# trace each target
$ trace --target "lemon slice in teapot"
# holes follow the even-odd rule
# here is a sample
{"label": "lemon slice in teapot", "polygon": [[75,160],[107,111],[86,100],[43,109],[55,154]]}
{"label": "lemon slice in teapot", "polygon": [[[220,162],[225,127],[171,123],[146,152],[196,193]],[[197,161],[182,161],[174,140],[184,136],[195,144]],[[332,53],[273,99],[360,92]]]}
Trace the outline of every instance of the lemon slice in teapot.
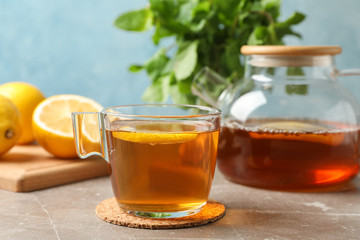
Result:
{"label": "lemon slice in teapot", "polygon": [[330,129],[324,126],[313,124],[303,122],[295,121],[279,121],[277,122],[273,122],[261,124],[257,126],[260,129],[264,129],[283,130],[288,130],[295,131],[306,132],[323,131],[328,130]]}
{"label": "lemon slice in teapot", "polygon": [[256,126],[256,131],[249,132],[251,137],[257,139],[276,139],[281,140],[302,141],[313,142],[335,146],[340,145],[344,139],[344,132],[335,130],[322,124],[313,124],[304,122],[296,121],[275,121],[277,122],[272,122],[260,124]]}

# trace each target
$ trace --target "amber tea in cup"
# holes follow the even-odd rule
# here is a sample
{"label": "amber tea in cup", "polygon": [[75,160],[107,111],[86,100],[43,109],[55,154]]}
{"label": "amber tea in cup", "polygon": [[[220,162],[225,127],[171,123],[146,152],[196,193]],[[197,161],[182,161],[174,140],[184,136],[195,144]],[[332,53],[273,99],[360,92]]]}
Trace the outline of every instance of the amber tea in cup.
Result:
{"label": "amber tea in cup", "polygon": [[[195,106],[154,104],[156,105],[138,105],[109,108],[98,113],[101,132],[99,136],[102,141],[103,151],[102,155],[109,163],[111,171],[110,177],[115,198],[122,209],[138,216],[162,218],[169,218],[186,216],[197,213],[206,204],[210,191],[215,169],[220,125],[220,111],[213,108]],[[91,113],[74,113],[74,120],[75,131],[79,140],[84,133],[78,130],[87,129],[79,125],[86,123],[82,118],[91,116]],[[84,145],[78,140],[77,144],[80,157],[88,157],[80,152],[87,152]]]}

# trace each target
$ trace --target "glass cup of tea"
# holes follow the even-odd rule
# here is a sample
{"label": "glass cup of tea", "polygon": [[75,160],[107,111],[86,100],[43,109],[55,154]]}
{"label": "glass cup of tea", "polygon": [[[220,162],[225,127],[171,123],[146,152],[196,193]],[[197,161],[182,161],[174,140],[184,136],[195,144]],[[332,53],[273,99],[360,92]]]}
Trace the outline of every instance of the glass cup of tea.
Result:
{"label": "glass cup of tea", "polygon": [[141,104],[106,108],[100,112],[77,112],[72,114],[73,123],[77,152],[80,158],[86,158],[93,155],[102,156],[110,165],[110,177],[115,198],[120,208],[129,213],[138,216],[154,218],[173,218],[187,216],[198,213],[207,202],[213,180],[216,162],[221,115],[221,111],[211,107],[188,105],[162,104]]}

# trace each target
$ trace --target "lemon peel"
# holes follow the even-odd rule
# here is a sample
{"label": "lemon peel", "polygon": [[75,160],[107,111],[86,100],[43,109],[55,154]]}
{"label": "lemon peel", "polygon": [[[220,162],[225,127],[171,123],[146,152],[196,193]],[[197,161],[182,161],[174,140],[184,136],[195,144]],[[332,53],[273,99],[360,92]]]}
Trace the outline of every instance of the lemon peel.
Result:
{"label": "lemon peel", "polygon": [[8,82],[0,85],[0,93],[10,99],[20,112],[20,119],[22,126],[22,133],[17,143],[20,144],[28,144],[34,141],[34,138],[32,128],[32,114],[38,103],[45,99],[45,97],[41,91],[35,86],[29,83],[23,82]]}
{"label": "lemon peel", "polygon": [[21,130],[20,114],[18,110],[14,104],[10,100],[4,96],[0,95],[0,156],[4,154],[12,148],[16,144],[19,139],[21,135]]}

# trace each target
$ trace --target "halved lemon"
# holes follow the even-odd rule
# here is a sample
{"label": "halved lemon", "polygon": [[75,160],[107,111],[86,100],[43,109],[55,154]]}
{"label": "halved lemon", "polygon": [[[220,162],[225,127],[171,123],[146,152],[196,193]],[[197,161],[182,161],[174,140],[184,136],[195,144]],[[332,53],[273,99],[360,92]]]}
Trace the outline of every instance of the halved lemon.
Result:
{"label": "halved lemon", "polygon": [[[146,130],[139,126],[136,127],[140,130],[135,132],[133,127],[124,127],[120,128],[120,131],[116,131],[112,133],[114,137],[126,141],[139,143],[150,144],[168,144],[183,143],[195,140],[198,136],[198,133],[194,132],[165,132],[162,130],[158,131],[153,129],[156,129],[157,124],[149,128],[152,130]],[[161,123],[157,126],[161,129]]]}
{"label": "halved lemon", "polygon": [[[73,158],[77,156],[76,150],[74,142],[73,129],[71,117],[71,112],[99,112],[103,107],[98,103],[92,99],[77,95],[65,94],[61,95],[55,95],[46,99],[39,104],[34,111],[32,124],[35,138],[39,144],[41,146],[50,153],[55,156],[61,158]],[[90,139],[93,131],[89,125],[86,130]],[[98,125],[93,125],[94,128],[98,129]]]}

